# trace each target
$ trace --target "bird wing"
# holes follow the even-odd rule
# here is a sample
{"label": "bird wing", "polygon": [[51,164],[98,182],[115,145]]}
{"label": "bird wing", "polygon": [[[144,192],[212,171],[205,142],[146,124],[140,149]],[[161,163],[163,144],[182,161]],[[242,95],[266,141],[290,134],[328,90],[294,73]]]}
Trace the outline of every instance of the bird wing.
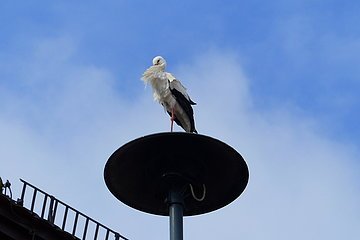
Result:
{"label": "bird wing", "polygon": [[[172,94],[175,98],[178,103],[185,112],[186,114],[189,118],[191,126],[190,132],[198,132],[195,130],[195,126],[193,114],[193,110],[191,105],[195,105],[196,103],[191,100],[186,91],[186,89],[181,83],[181,82],[176,79],[171,74],[166,77],[168,77],[169,87]],[[176,123],[181,126],[182,126],[180,122],[175,118]],[[171,116],[171,112],[168,112],[170,116]]]}
{"label": "bird wing", "polygon": [[184,98],[192,105],[196,105],[196,103],[192,101],[188,94],[187,95],[186,89],[181,83],[180,81],[175,78],[172,74],[168,73],[166,73],[167,79],[168,77],[169,85],[171,91],[172,93],[174,89],[175,90],[183,95]]}

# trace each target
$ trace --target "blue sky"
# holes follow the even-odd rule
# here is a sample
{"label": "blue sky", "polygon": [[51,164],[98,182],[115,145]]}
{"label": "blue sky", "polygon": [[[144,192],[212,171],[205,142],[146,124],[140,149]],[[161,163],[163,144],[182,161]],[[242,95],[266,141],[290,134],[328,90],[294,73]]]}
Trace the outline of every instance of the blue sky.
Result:
{"label": "blue sky", "polygon": [[[243,154],[251,169],[251,181],[243,197],[221,211],[185,220],[186,238],[190,239],[206,235],[206,239],[229,238],[266,239],[337,239],[341,238],[358,239],[360,223],[359,147],[360,71],[357,65],[360,61],[360,3],[353,1],[228,1],[155,1],[63,1],[56,3],[45,1],[1,1],[0,6],[0,140],[1,177],[10,179],[17,186],[17,178],[24,178],[133,239],[167,239],[167,219],[140,213],[118,203],[105,188],[102,177],[103,168],[109,155],[123,144],[139,136],[168,130],[169,119],[158,104],[153,102],[150,88],[145,88],[139,78],[156,54],[164,56],[168,63],[168,70],[180,79],[188,89],[190,96],[199,104],[194,108],[198,132],[227,142]],[[92,204],[106,204],[105,209],[93,209]],[[203,229],[219,229],[213,233]],[[139,232],[138,225],[146,226]]]}

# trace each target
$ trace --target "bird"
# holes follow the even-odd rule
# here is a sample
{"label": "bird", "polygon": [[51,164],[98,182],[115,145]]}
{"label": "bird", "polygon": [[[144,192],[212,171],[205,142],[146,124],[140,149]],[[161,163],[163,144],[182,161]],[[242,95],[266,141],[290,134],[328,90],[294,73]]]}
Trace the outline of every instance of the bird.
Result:
{"label": "bird", "polygon": [[174,121],[182,128],[189,133],[198,133],[195,127],[194,114],[192,106],[197,104],[193,101],[192,101],[187,92],[186,89],[179,80],[174,77],[171,73],[165,71],[167,64],[165,59],[161,56],[157,56],[152,59],[152,64],[143,74],[141,80],[143,80],[145,84],[150,84],[152,88],[154,100],[158,102],[163,106],[165,111],[170,115],[171,125],[171,132],[173,132],[173,125]]}

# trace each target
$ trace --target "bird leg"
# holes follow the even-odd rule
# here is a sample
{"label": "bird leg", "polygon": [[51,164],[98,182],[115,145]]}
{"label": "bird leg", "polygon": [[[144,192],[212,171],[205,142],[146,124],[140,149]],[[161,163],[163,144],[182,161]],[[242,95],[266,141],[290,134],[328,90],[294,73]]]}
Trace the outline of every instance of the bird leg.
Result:
{"label": "bird leg", "polygon": [[171,115],[171,132],[173,132],[174,118],[175,120],[174,113],[174,108],[172,108]]}

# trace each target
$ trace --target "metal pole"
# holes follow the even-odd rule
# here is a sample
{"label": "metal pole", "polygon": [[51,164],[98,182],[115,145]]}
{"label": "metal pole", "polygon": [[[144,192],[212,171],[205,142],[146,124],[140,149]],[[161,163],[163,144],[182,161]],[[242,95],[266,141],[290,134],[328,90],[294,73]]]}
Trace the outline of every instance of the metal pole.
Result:
{"label": "metal pole", "polygon": [[171,189],[169,193],[169,197],[168,201],[169,205],[170,228],[170,240],[183,240],[183,197],[181,191],[178,190],[180,189]]}

